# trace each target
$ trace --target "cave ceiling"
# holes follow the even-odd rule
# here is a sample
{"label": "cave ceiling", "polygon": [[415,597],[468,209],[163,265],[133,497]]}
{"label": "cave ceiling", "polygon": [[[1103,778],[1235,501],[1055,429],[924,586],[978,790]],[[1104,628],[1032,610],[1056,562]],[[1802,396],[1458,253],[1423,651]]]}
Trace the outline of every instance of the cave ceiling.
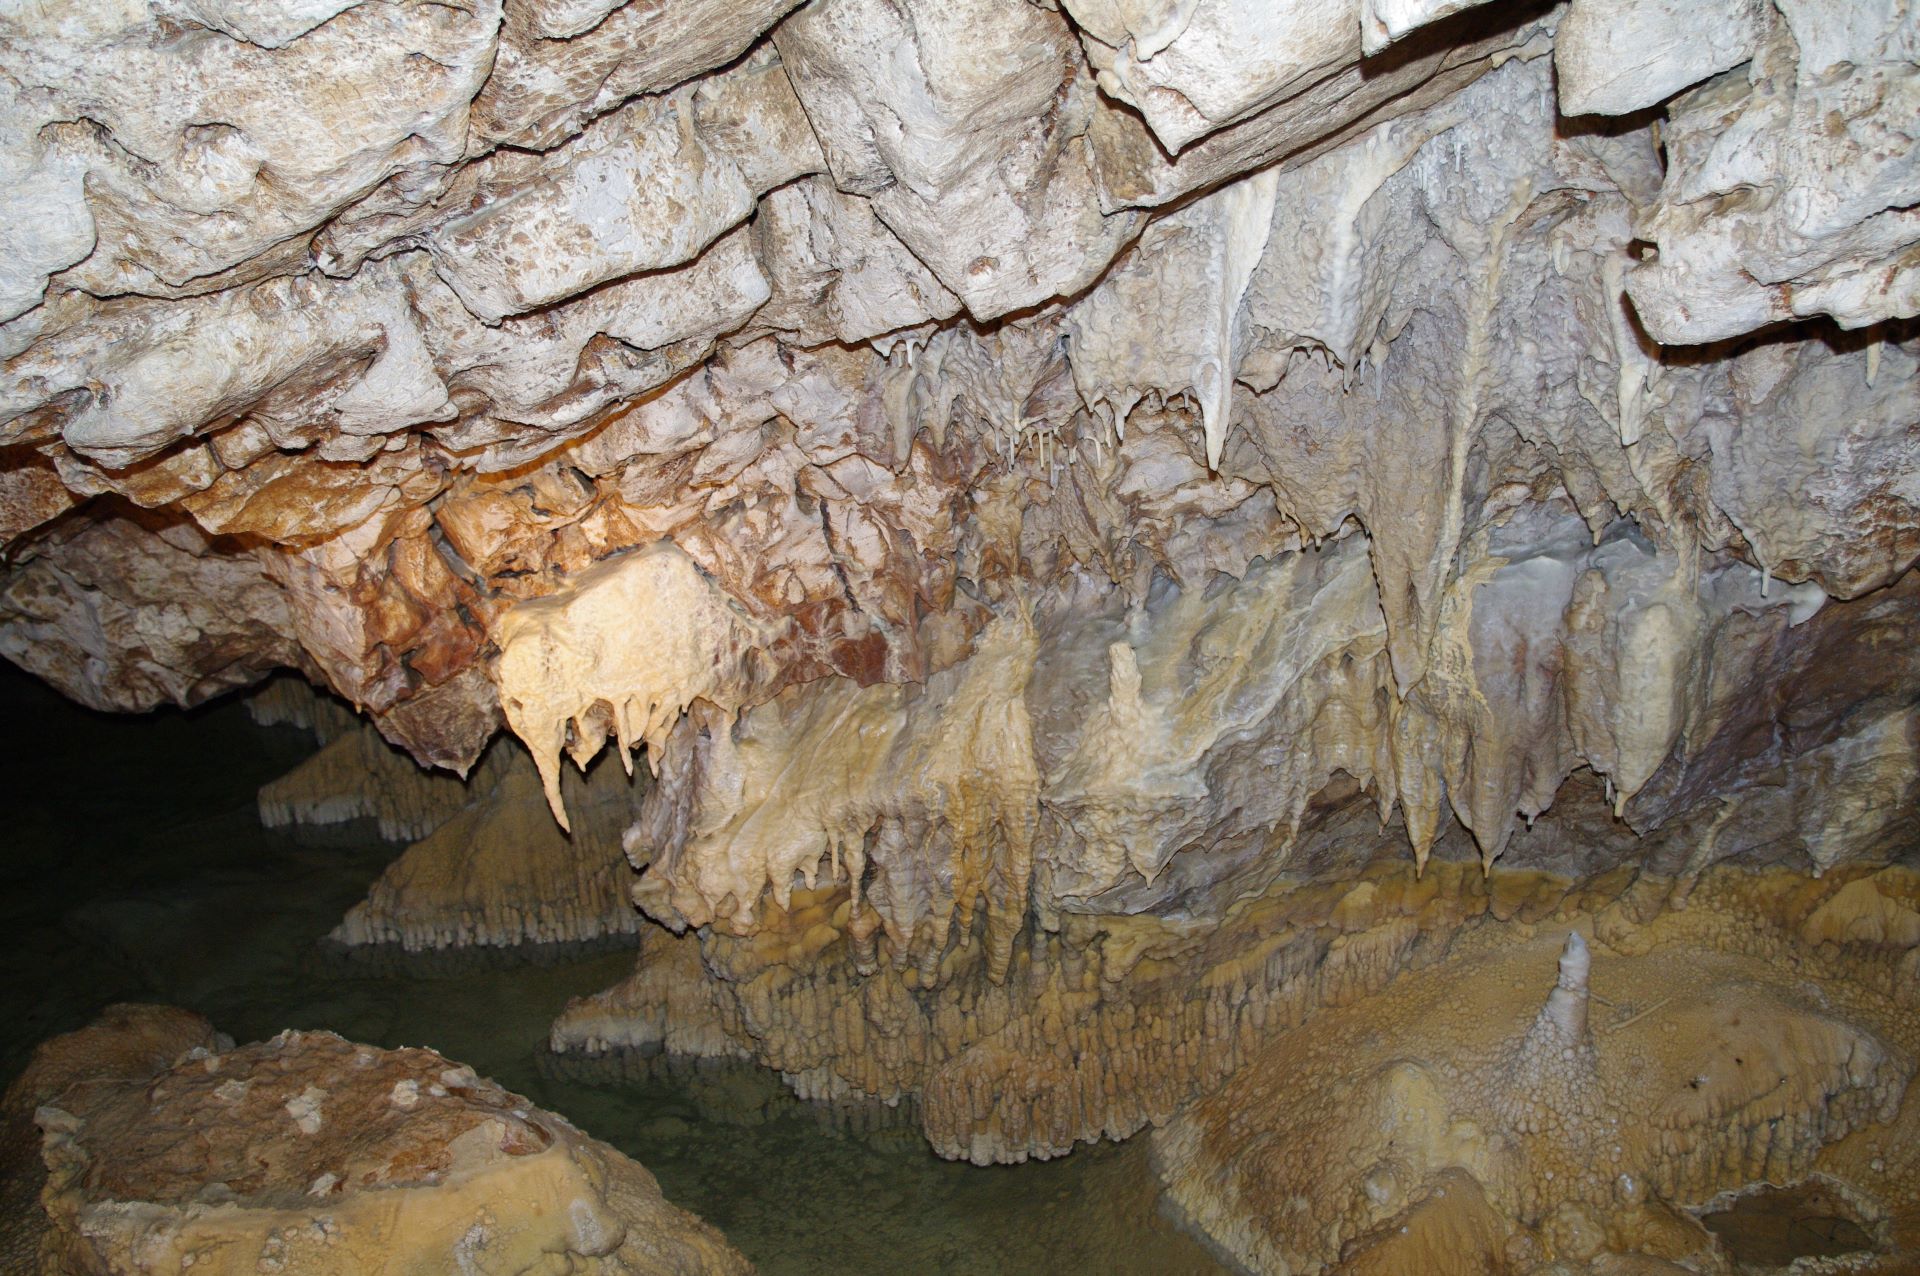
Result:
{"label": "cave ceiling", "polygon": [[[92,707],[193,704],[291,667],[348,701],[423,764],[464,772],[502,729],[523,739],[565,824],[560,768],[611,747],[657,776],[628,839],[652,916],[741,934],[823,878],[851,889],[855,931],[928,953],[975,925],[998,978],[1023,927],[1073,914],[1218,912],[1251,875],[1300,857],[1333,797],[1370,806],[1416,864],[1444,845],[1595,871],[1594,849],[1680,877],[1734,855],[1817,868],[1886,857],[1920,836],[1920,381],[1920,8],[1845,0],[1348,0],[523,0],[101,0],[0,12],[0,653]],[[1570,780],[1599,796],[1591,838],[1532,836]]]}

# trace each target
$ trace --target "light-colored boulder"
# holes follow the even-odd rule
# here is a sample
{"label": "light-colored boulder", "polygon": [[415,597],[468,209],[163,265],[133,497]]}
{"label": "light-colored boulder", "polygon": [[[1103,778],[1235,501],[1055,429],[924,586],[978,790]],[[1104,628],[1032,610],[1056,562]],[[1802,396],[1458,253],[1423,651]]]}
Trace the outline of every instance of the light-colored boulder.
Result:
{"label": "light-colored boulder", "polygon": [[1068,6],[1080,27],[1086,51],[1104,92],[1140,112],[1167,150],[1175,155],[1206,134],[1239,121],[1313,84],[1346,63],[1359,60],[1361,33],[1353,0],[1199,0],[1189,3],[1134,4],[1109,0],[1069,0]]}
{"label": "light-colored boulder", "polygon": [[[16,8],[0,21],[6,78],[19,94],[6,110],[4,149],[43,147],[41,165],[87,173],[86,191],[68,187],[70,200],[40,208],[40,254],[50,267],[56,243],[64,256],[90,234],[98,246],[62,280],[109,296],[130,291],[169,295],[206,289],[209,276],[270,274],[331,212],[403,168],[454,162],[465,151],[469,105],[492,63],[501,7],[493,0],[456,11],[425,5],[305,3],[259,7],[206,1],[151,13],[143,6],[100,5],[74,9]],[[161,38],[160,23],[170,23],[178,38]]]}
{"label": "light-colored boulder", "polygon": [[1890,9],[1789,0],[1773,10],[1749,65],[1703,85],[1672,104],[1664,136],[1669,163],[1659,202],[1637,232],[1658,249],[1626,277],[1636,311],[1652,338],[1667,344],[1710,343],[1795,318],[1829,316],[1845,329],[1920,315],[1920,272],[1910,258],[1920,235],[1920,162],[1914,147],[1898,141],[1920,108],[1920,74],[1915,64],[1916,18]]}
{"label": "light-colored boulder", "polygon": [[429,242],[437,270],[475,315],[489,323],[571,297],[601,283],[686,263],[752,211],[758,195],[810,171],[818,164],[812,133],[778,62],[758,61],[666,98],[644,98],[599,120],[557,157],[506,155],[480,178],[480,206],[440,225]]}
{"label": "light-colored boulder", "polygon": [[324,1033],[291,1032],[241,1049],[193,1049],[153,1077],[73,1086],[49,1097],[36,1116],[46,1133],[48,1254],[54,1270],[95,1273],[308,1271],[346,1274],[380,1268],[455,1270],[481,1253],[491,1270],[515,1273],[549,1270],[556,1255],[575,1272],[660,1276],[751,1271],[713,1228],[665,1201],[651,1175],[625,1156],[428,1049],[379,1050]]}
{"label": "light-colored boulder", "polygon": [[1093,171],[1080,144],[1094,109],[1091,79],[1071,55],[1072,37],[1060,16],[1014,0],[984,0],[899,7],[870,0],[824,0],[784,23],[774,38],[822,143],[834,181],[843,190],[872,197],[877,214],[981,320],[1079,291],[1098,274],[1140,223],[1136,214],[1104,214],[1096,203]]}
{"label": "light-colored boulder", "polygon": [[1360,14],[1363,50],[1369,54],[1376,54],[1393,42],[1425,26],[1486,2],[1486,0],[1362,0]]}

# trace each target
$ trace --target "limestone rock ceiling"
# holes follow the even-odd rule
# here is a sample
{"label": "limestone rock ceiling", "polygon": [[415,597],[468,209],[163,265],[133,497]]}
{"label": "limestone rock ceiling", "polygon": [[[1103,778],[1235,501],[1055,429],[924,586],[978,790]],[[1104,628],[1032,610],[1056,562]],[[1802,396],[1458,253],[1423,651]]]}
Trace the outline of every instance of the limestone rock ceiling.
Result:
{"label": "limestone rock ceiling", "polygon": [[152,2],[18,7],[0,18],[0,652],[93,706],[197,702],[289,665],[339,692],[423,762],[465,771],[503,724],[526,740],[562,818],[557,758],[640,746],[659,778],[628,841],[647,909],[666,922],[745,932],[801,885],[846,884],[856,938],[926,962],[980,916],[996,976],[1028,917],[1179,909],[1231,891],[1249,856],[1305,854],[1285,833],[1342,772],[1402,823],[1418,861],[1458,822],[1487,863],[1511,851],[1575,770],[1599,775],[1629,836],[1608,851],[1695,873],[1720,856],[1871,858],[1909,837],[1920,778],[1920,592],[1920,327],[1920,10],[1845,0],[1571,0],[1571,4],[1305,0],[726,0]]}

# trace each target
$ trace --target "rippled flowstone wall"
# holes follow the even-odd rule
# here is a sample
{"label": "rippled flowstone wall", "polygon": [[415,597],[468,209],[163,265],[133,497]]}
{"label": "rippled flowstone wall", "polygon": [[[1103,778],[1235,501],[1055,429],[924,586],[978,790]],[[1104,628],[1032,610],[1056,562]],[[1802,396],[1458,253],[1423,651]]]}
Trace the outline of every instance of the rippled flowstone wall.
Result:
{"label": "rippled flowstone wall", "polygon": [[[1645,879],[1676,906],[1720,868],[1849,877],[1911,856],[1920,840],[1920,147],[1920,20],[1908,7],[1851,0],[1351,0],[760,0],[154,2],[18,8],[0,22],[0,653],[100,709],[198,702],[288,668],[335,693],[440,779],[403,779],[385,746],[316,710],[329,753],[262,796],[271,819],[373,818],[418,845],[342,928],[348,941],[434,947],[631,934],[652,918],[635,984],[562,1021],[559,1045],[736,1054],[778,1067],[803,1094],[909,1101],[948,1155],[1015,1159],[1163,1120],[1258,1059],[1315,1006],[1338,1009],[1448,955],[1502,899],[1501,872],[1550,875],[1581,918]],[[1453,1163],[1498,1217],[1537,1225],[1504,1173]],[[1608,962],[1598,941],[1594,980],[1668,977]]]}

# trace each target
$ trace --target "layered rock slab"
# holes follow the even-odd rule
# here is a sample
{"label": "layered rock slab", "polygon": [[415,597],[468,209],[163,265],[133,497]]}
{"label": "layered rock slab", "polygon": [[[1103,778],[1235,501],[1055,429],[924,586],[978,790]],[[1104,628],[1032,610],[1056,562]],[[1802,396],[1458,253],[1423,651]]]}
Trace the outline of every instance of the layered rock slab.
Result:
{"label": "layered rock slab", "polygon": [[664,1201],[651,1175],[630,1159],[428,1049],[378,1050],[325,1033],[290,1033],[236,1050],[195,1049],[148,1079],[70,1087],[41,1108],[38,1119],[47,1132],[49,1269],[66,1272],[265,1271],[352,1273],[401,1270],[569,1271],[603,1273],[744,1273],[752,1269],[712,1228]]}

